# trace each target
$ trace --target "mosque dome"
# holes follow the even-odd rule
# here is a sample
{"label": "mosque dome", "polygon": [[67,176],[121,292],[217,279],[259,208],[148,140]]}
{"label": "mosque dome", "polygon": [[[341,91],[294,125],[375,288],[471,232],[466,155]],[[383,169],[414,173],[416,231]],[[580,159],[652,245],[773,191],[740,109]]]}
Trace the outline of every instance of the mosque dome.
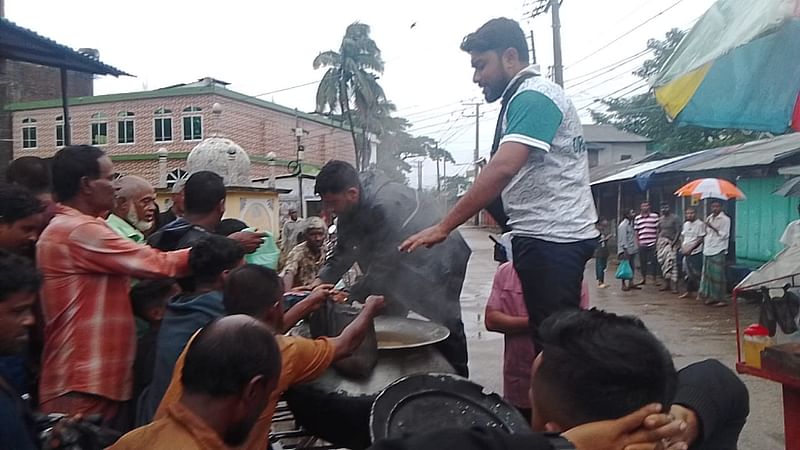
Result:
{"label": "mosque dome", "polygon": [[249,157],[243,148],[230,139],[217,136],[213,136],[203,140],[192,149],[187,158],[187,168],[190,175],[195,172],[205,170],[214,172],[223,177],[226,186],[251,186],[250,170],[251,162]]}

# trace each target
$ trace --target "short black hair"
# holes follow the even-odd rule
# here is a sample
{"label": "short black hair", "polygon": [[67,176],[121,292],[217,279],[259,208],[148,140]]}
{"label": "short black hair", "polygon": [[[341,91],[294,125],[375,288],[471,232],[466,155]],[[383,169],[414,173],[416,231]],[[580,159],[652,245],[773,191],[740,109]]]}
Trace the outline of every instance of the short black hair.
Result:
{"label": "short black hair", "polygon": [[467,35],[463,40],[460,46],[461,50],[469,53],[474,52],[482,53],[488,51],[493,51],[501,53],[510,48],[514,48],[517,52],[520,62],[528,64],[529,60],[528,53],[529,49],[525,35],[517,21],[503,17],[490,20],[483,25],[474,32]]}
{"label": "short black hair", "polygon": [[220,175],[210,171],[199,171],[192,174],[185,183],[184,192],[184,206],[187,213],[194,214],[207,214],[213,211],[226,196],[226,190],[223,179]]}
{"label": "short black hair", "polygon": [[542,361],[533,377],[534,401],[553,413],[561,426],[569,428],[585,423],[622,417],[650,403],[670,404],[676,390],[677,376],[670,354],[661,342],[636,317],[626,317],[594,309],[586,311],[575,310],[555,314],[544,320],[538,330],[542,347]]}
{"label": "short black hair", "polygon": [[129,294],[133,313],[138,317],[142,319],[146,319],[147,310],[152,307],[165,305],[169,300],[168,296],[177,282],[173,279],[168,278],[166,279],[142,280],[132,286]]}
{"label": "short black hair", "polygon": [[262,317],[266,311],[282,298],[283,292],[282,280],[274,270],[263,266],[252,264],[246,264],[230,272],[226,279],[223,294],[223,302],[227,314],[243,314],[258,318]]}
{"label": "short black hair", "polygon": [[51,165],[49,159],[45,159],[33,156],[24,156],[12,161],[9,165],[6,172],[6,181],[11,184],[22,186],[29,189],[35,194],[39,194],[52,191],[52,180]]}
{"label": "short black hair", "polygon": [[15,185],[0,184],[0,223],[10,224],[20,220],[42,212],[44,209],[44,205],[31,191],[24,187]]}
{"label": "short black hair", "polygon": [[361,189],[359,175],[355,167],[347,162],[339,160],[331,160],[323,166],[317,176],[315,186],[315,193],[319,195],[326,194],[336,194],[341,193],[350,188],[355,187]]}
{"label": "short black hair", "polygon": [[214,231],[215,234],[223,236],[228,236],[234,233],[242,231],[248,227],[246,223],[238,219],[232,218],[228,218],[220,221],[215,230]]}
{"label": "short black hair", "polygon": [[28,293],[34,293],[38,291],[41,285],[41,276],[31,260],[4,251],[0,251],[0,302],[5,301],[10,295],[23,292]]}
{"label": "short black hair", "polygon": [[190,251],[189,259],[189,263],[195,283],[212,283],[226,270],[234,269],[241,261],[245,254],[244,248],[237,242],[226,237],[210,234],[201,238],[194,243]]}
{"label": "short black hair", "polygon": [[53,187],[57,200],[61,202],[68,201],[75,197],[79,193],[81,179],[85,176],[95,180],[100,176],[99,159],[105,155],[104,151],[96,147],[85,145],[66,146],[58,151],[53,158],[52,165],[52,171]]}
{"label": "short black hair", "polygon": [[[253,378],[260,375],[267,380],[273,380],[279,376],[281,368],[280,352],[275,338],[267,327],[259,321],[250,318],[246,321],[241,321],[241,316],[220,318],[203,328],[193,340],[187,351],[181,377],[184,390],[191,393],[202,394],[218,398],[239,394]],[[234,320],[241,322],[232,327],[229,322]]]}

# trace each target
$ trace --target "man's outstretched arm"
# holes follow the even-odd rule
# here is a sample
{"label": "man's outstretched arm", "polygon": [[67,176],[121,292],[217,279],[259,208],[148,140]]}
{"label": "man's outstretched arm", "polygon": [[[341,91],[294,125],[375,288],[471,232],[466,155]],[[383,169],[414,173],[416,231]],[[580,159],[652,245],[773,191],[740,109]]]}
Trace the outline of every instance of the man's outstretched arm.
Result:
{"label": "man's outstretched arm", "polygon": [[531,151],[539,151],[518,142],[505,142],[478,177],[475,183],[439,223],[411,236],[400,245],[399,250],[405,252],[411,252],[422,246],[429,248],[445,240],[452,231],[491,203],[503,190],[525,164]]}

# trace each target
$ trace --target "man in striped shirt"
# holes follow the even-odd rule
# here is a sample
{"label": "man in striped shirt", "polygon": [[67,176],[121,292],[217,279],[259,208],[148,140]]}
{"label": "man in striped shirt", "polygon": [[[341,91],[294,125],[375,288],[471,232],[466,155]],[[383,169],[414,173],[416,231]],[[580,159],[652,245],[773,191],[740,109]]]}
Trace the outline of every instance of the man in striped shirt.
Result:
{"label": "man in striped shirt", "polygon": [[101,414],[104,425],[124,430],[126,425],[121,417],[124,403],[131,399],[133,383],[133,363],[136,345],[134,319],[128,295],[131,277],[142,279],[188,275],[188,249],[174,252],[163,252],[121,237],[112,230],[102,217],[114,207],[113,164],[101,149],[86,145],[65,147],[53,157],[53,184],[59,203],[56,215],[42,234],[37,246],[37,261],[43,275],[42,306],[44,321],[44,346],[40,387],[41,410],[46,413]]}
{"label": "man in striped shirt", "polygon": [[658,234],[659,215],[651,211],[651,206],[649,201],[643,201],[640,207],[640,214],[635,217],[634,222],[634,226],[639,253],[641,268],[642,280],[640,284],[645,284],[648,273],[653,274],[653,281],[655,285],[658,268],[656,257],[656,245]]}

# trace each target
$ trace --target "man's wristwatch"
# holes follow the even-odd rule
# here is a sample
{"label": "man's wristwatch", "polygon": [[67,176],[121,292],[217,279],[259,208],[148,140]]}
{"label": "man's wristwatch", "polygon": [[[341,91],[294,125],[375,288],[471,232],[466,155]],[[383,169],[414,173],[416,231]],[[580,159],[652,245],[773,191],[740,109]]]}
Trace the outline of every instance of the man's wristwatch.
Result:
{"label": "man's wristwatch", "polygon": [[557,433],[546,433],[545,435],[554,450],[576,450],[576,447],[568,440],[559,434]]}

